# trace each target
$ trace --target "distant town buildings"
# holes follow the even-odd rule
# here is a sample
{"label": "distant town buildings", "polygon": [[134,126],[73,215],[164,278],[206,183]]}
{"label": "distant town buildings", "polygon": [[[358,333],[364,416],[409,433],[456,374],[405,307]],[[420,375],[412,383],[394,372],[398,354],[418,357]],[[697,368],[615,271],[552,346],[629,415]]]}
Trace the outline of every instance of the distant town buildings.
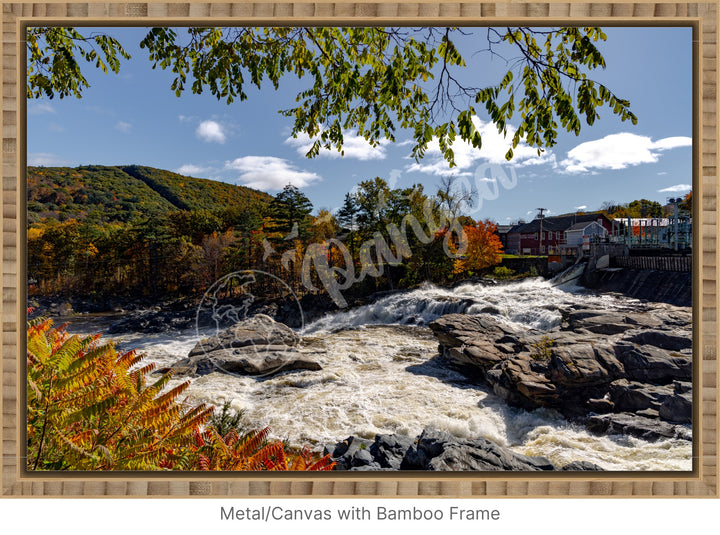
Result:
{"label": "distant town buildings", "polygon": [[671,249],[677,251],[686,250],[692,248],[692,221],[689,215],[676,210],[673,215],[662,217],[632,218],[608,218],[604,212],[581,213],[539,217],[529,222],[523,222],[513,225],[498,225],[498,232],[506,253],[521,255],[577,255],[588,249],[591,243],[612,243],[625,245],[630,249]]}
{"label": "distant town buildings", "polygon": [[[500,236],[505,246],[505,252],[509,254],[528,255],[537,255],[560,254],[565,250],[580,247],[584,236],[606,237],[612,230],[613,226],[612,222],[603,212],[554,216],[548,216],[536,219],[530,222],[514,225],[508,229],[504,227],[505,233],[504,240],[501,232]],[[499,226],[498,231],[502,232]]]}

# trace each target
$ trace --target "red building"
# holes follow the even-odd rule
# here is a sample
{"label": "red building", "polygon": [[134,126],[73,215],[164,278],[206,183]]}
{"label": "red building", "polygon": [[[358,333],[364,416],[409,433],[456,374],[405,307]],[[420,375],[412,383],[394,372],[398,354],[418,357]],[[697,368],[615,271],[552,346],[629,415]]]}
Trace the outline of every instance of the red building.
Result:
{"label": "red building", "polygon": [[505,252],[511,254],[531,254],[535,255],[558,254],[560,250],[566,243],[565,232],[579,223],[596,221],[610,233],[612,232],[612,223],[603,212],[593,212],[595,213],[575,214],[545,217],[526,223],[516,225],[507,232]]}

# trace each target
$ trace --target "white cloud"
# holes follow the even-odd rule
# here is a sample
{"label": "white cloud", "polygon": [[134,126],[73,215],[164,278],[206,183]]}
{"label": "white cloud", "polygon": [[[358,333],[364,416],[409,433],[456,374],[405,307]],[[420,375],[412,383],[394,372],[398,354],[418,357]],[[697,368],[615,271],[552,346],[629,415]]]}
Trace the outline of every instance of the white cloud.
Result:
{"label": "white cloud", "polygon": [[688,192],[692,190],[692,186],[688,184],[679,184],[675,185],[662,189],[658,190],[658,192],[665,193],[673,193]]}
{"label": "white cloud", "polygon": [[[362,137],[357,135],[356,131],[345,131],[343,134],[343,154],[336,150],[321,148],[318,155],[322,157],[337,158],[342,156],[362,160],[380,160],[386,158],[386,153],[385,146],[389,144],[388,139],[383,139],[379,140],[377,145],[373,146]],[[305,133],[300,133],[296,138],[290,137],[285,140],[285,143],[296,148],[298,154],[304,156],[311,148],[314,141]]]}
{"label": "white cloud", "polygon": [[119,121],[115,126],[114,128],[119,131],[124,133],[128,133],[132,130],[132,125],[129,123],[123,121]]}
{"label": "white cloud", "polygon": [[688,137],[677,136],[675,137],[663,138],[652,144],[654,149],[661,150],[667,150],[675,148],[690,146],[692,145],[692,139]]}
{"label": "white cloud", "polygon": [[617,170],[640,164],[657,162],[662,151],[680,147],[691,146],[693,140],[688,137],[674,137],[664,138],[654,142],[649,137],[623,132],[625,133],[612,134],[600,139],[580,144],[568,152],[568,157],[560,162],[560,166],[564,172],[572,174],[577,173],[586,173],[594,169],[606,169]]}
{"label": "white cloud", "polygon": [[512,138],[516,129],[508,124],[506,137],[499,132],[493,123],[484,121],[474,116],[473,121],[482,138],[482,147],[478,150],[469,143],[458,139],[452,145],[456,167],[450,168],[442,156],[437,139],[433,139],[429,144],[422,161],[410,164],[406,169],[410,172],[414,171],[443,176],[472,176],[471,167],[477,163],[481,162],[499,165],[524,166],[549,164],[555,167],[556,163],[555,155],[549,149],[539,155],[536,150],[521,141],[513,151],[513,159],[509,162],[505,159],[505,155],[512,145]]}
{"label": "white cloud", "polygon": [[29,153],[27,156],[27,163],[31,166],[46,166],[50,167],[55,166],[68,166],[73,165],[71,161],[66,160],[55,154],[49,153]]}
{"label": "white cloud", "polygon": [[242,185],[262,190],[280,190],[289,184],[300,188],[321,180],[320,176],[315,173],[300,170],[287,160],[269,156],[246,156],[225,163],[225,169],[238,171],[241,173],[238,180]]}
{"label": "white cloud", "polygon": [[47,113],[54,114],[57,112],[49,103],[45,102],[31,102],[28,107],[28,113],[35,115],[43,114]]}
{"label": "white cloud", "polygon": [[175,170],[175,172],[182,175],[191,176],[196,176],[202,174],[207,174],[210,170],[210,168],[200,166],[192,164],[184,164]]}
{"label": "white cloud", "polygon": [[582,211],[587,210],[587,205],[580,205],[582,206],[578,206],[574,207],[574,210],[577,211]]}
{"label": "white cloud", "polygon": [[223,126],[218,122],[210,120],[206,120],[201,122],[196,130],[196,136],[201,139],[207,142],[214,142],[224,144],[226,140],[226,135]]}

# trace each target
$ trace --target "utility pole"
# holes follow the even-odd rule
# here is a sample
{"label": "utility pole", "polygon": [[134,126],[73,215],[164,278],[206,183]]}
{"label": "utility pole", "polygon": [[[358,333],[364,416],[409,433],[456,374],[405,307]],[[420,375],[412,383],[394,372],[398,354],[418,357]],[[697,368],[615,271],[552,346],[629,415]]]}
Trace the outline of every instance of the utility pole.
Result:
{"label": "utility pole", "polygon": [[543,218],[544,220],[543,212],[547,210],[546,208],[537,208],[539,211],[538,219],[540,220],[540,232],[539,236],[540,240],[540,247],[539,254],[542,255],[543,253]]}
{"label": "utility pole", "polygon": [[679,198],[669,198],[668,201],[670,203],[674,206],[674,219],[673,223],[674,231],[674,250],[678,252],[679,244],[679,203],[682,202],[682,198],[678,197]]}

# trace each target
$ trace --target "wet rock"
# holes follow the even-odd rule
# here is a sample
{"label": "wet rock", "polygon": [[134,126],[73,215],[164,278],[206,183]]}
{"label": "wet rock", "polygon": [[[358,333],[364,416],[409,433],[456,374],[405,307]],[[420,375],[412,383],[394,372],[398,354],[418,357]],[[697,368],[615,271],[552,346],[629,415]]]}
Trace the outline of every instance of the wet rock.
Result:
{"label": "wet rock", "polygon": [[127,312],[123,318],[112,323],[106,331],[111,334],[116,334],[132,332],[153,333],[179,332],[194,327],[194,316],[187,311],[174,311],[159,309],[150,309]]}
{"label": "wet rock", "polygon": [[618,313],[608,313],[604,311],[571,311],[568,316],[569,329],[576,331],[581,330],[597,334],[612,335],[622,333],[634,328],[634,326],[627,323],[625,315]]}
{"label": "wet rock", "polygon": [[515,453],[484,438],[472,439],[462,439],[428,427],[416,438],[400,435],[376,435],[374,442],[356,437],[350,437],[334,446],[324,448],[325,452],[331,454],[337,463],[335,470],[367,471],[372,470],[446,471],[533,471],[556,470],[555,466],[544,457],[531,457]]}
{"label": "wet rock", "polygon": [[614,413],[616,414],[593,415],[588,418],[587,427],[591,432],[602,434],[608,434],[631,435],[649,441],[672,438],[689,439],[688,430],[676,425],[631,413]]}
{"label": "wet rock", "polygon": [[674,395],[666,398],[663,402],[658,411],[659,417],[670,422],[685,423],[691,423],[692,419],[692,395],[689,389],[689,383],[680,383],[676,382],[673,392]]}
{"label": "wet rock", "polygon": [[370,450],[381,467],[400,470],[403,459],[407,453],[414,444],[414,439],[407,436],[392,434],[394,435],[376,435],[375,441]]}
{"label": "wet rock", "polygon": [[692,377],[692,357],[669,352],[654,346],[648,345],[639,346],[631,342],[620,341],[614,346],[617,359],[623,364],[628,379],[641,382],[660,383],[667,383],[676,379],[689,381]]}
{"label": "wet rock", "polygon": [[599,466],[593,463],[586,461],[574,461],[560,468],[561,471],[602,471],[603,469]]}
{"label": "wet rock", "polygon": [[430,328],[438,339],[441,346],[450,347],[456,347],[464,345],[477,345],[488,339],[495,339],[507,335],[514,335],[514,331],[489,316],[473,316],[462,314],[448,314],[428,324]]}
{"label": "wet rock", "polygon": [[[325,453],[329,453],[337,464],[335,470],[346,470],[357,469],[361,467],[367,467],[374,462],[368,450],[373,443],[372,440],[351,436],[332,447],[326,447]],[[381,468],[380,464],[376,462],[377,468]]]}
{"label": "wet rock", "polygon": [[672,387],[665,385],[654,385],[621,379],[614,382],[610,385],[610,396],[615,406],[616,411],[621,412],[636,412],[647,409],[651,409],[658,411],[664,402],[669,398],[673,397],[674,393]]}
{"label": "wet rock", "polygon": [[170,368],[178,374],[187,375],[204,375],[214,372],[259,376],[266,376],[293,370],[311,370],[316,371],[323,368],[311,355],[303,353],[294,349],[300,337],[290,328],[264,315],[256,315],[198,343],[190,352],[188,357],[177,362]]}
{"label": "wet rock", "polygon": [[626,337],[625,340],[640,345],[647,345],[670,351],[680,351],[684,349],[690,349],[692,346],[692,337],[690,332],[679,335],[657,330],[644,330]]}
{"label": "wet rock", "polygon": [[276,321],[264,314],[257,314],[234,325],[215,335],[201,341],[190,351],[189,356],[208,354],[220,350],[248,347],[262,348],[266,346],[278,346],[293,347],[297,345],[300,339],[299,335],[289,327]]}
{"label": "wet rock", "polygon": [[592,398],[587,401],[585,406],[588,411],[601,414],[607,413],[614,412],[615,408],[615,404],[610,400],[605,398],[597,399]]}
{"label": "wet rock", "polygon": [[288,350],[283,347],[268,346],[260,349],[253,347],[247,348],[221,349],[207,353],[197,354],[174,363],[170,368],[178,375],[202,376],[215,372],[244,375],[267,376],[294,370],[308,370],[317,371],[322,369],[321,365],[312,357],[297,351]]}

